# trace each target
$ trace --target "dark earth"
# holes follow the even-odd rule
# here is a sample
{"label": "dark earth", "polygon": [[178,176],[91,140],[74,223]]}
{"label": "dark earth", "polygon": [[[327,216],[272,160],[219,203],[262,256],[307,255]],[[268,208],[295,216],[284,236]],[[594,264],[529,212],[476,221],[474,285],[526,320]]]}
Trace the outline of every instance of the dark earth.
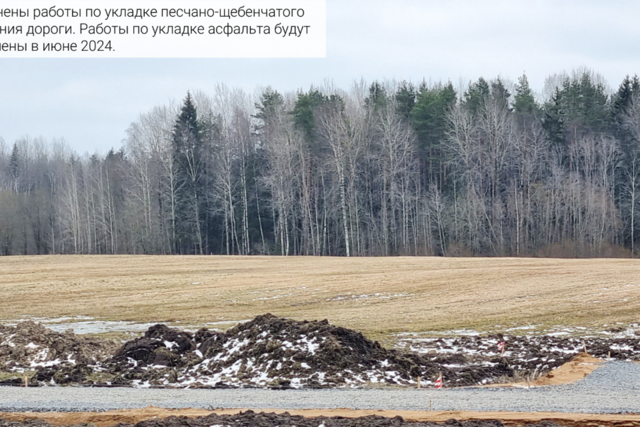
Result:
{"label": "dark earth", "polygon": [[[400,416],[389,418],[378,416],[370,416],[355,418],[331,417],[318,417],[308,418],[288,414],[262,413],[256,413],[251,410],[233,415],[220,415],[212,414],[205,417],[190,418],[173,416],[163,419],[157,419],[142,421],[134,425],[130,424],[118,424],[114,426],[123,427],[211,427],[215,426],[244,427],[275,427],[279,426],[286,427],[376,427],[401,427],[405,426],[418,427],[503,427],[504,425],[501,421],[493,420],[481,421],[473,420],[461,422],[453,419],[443,423],[423,422],[414,422],[406,421]],[[52,425],[37,419],[20,422],[10,422],[0,419],[0,427],[53,427]],[[539,424],[526,424],[530,427],[557,427],[558,424],[544,421]],[[94,426],[91,424],[78,424],[78,426]]]}
{"label": "dark earth", "polygon": [[[56,385],[163,387],[220,388],[234,387],[287,388],[318,388],[388,386],[417,386],[418,376],[423,387],[432,387],[441,373],[446,379],[448,387],[507,382],[524,378],[536,378],[569,361],[586,347],[592,356],[622,360],[640,360],[640,341],[635,337],[586,337],[489,335],[472,337],[436,338],[399,342],[406,348],[388,349],[353,330],[332,325],[327,321],[297,321],[266,314],[222,332],[202,328],[194,333],[171,328],[161,324],[152,326],[140,337],[123,343],[79,336],[70,331],[58,333],[31,321],[22,322],[15,326],[0,326],[0,385],[24,385],[26,380],[29,386]],[[506,342],[506,350],[503,356],[497,346],[499,342]]]}

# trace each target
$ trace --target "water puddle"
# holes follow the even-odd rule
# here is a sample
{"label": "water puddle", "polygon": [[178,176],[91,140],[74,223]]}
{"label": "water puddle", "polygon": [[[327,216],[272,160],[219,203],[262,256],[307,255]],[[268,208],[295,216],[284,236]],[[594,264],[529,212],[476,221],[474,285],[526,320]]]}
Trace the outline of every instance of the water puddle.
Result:
{"label": "water puddle", "polygon": [[31,320],[42,324],[46,327],[57,332],[64,332],[70,329],[76,334],[97,334],[113,332],[128,332],[137,333],[145,331],[156,323],[140,323],[128,321],[115,321],[99,320],[91,317],[83,316],[53,318],[31,317],[26,317],[17,320],[6,322],[6,325],[14,326],[21,321]]}
{"label": "water puddle", "polygon": [[239,323],[245,322],[252,319],[240,320],[225,320],[213,322],[208,322],[201,325],[189,325],[179,322],[162,322],[144,323],[129,321],[118,321],[102,320],[86,316],[51,318],[24,316],[23,318],[4,322],[0,322],[8,326],[14,326],[19,322],[29,320],[43,324],[46,327],[57,332],[64,332],[70,329],[76,334],[96,334],[111,333],[115,332],[120,333],[143,333],[150,327],[159,323],[164,323],[169,326],[178,328],[185,331],[194,332],[203,327],[214,330],[222,331],[234,326]]}

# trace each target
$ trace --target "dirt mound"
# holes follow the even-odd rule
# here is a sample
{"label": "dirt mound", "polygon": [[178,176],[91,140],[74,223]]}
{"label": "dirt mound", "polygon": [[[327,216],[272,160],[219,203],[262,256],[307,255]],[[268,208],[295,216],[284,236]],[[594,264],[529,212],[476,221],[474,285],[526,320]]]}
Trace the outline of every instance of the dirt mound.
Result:
{"label": "dirt mound", "polygon": [[[224,332],[201,329],[195,333],[183,331],[159,324],[150,327],[144,335],[119,345],[109,341],[78,337],[70,331],[58,333],[32,322],[23,322],[14,327],[0,325],[0,384],[21,385],[26,375],[30,385],[65,384],[108,386],[219,388],[232,387],[295,388],[369,387],[374,386],[415,386],[432,387],[439,375],[443,374],[445,387],[514,382],[525,379],[533,381],[569,361],[586,347],[593,356],[630,360],[640,360],[640,342],[633,338],[573,338],[553,336],[518,337],[498,334],[481,337],[426,338],[402,337],[399,349],[387,349],[356,331],[331,325],[328,321],[297,321],[266,314]],[[506,351],[502,355],[498,347],[499,342],[506,342]]]}
{"label": "dirt mound", "polygon": [[114,361],[119,370],[128,372],[127,378],[137,385],[166,385],[177,384],[195,387],[230,387],[317,388],[381,383],[403,385],[414,384],[420,376],[426,384],[435,379],[443,368],[417,354],[386,349],[355,331],[331,325],[326,321],[296,321],[265,314],[222,333],[202,329],[193,336],[161,325],[154,326],[143,337],[127,343],[117,352]]}
{"label": "dirt mound", "polygon": [[[398,344],[400,348],[421,354],[448,365],[456,358],[467,361],[467,366],[473,370],[500,361],[508,365],[512,372],[511,376],[516,380],[529,379],[533,380],[567,363],[586,349],[589,355],[599,359],[609,359],[632,361],[640,361],[640,340],[632,338],[573,337],[544,335],[540,336],[516,336],[505,334],[494,334],[485,336],[463,336],[457,337],[423,338],[414,336],[402,337]],[[482,383],[490,383],[507,380],[494,370],[487,370]],[[505,342],[505,351],[502,355],[498,343]]]}
{"label": "dirt mound", "polygon": [[[171,416],[166,418],[145,420],[134,424],[121,423],[115,425],[121,427],[210,427],[215,426],[242,427],[249,426],[272,427],[316,427],[320,426],[329,427],[359,427],[363,426],[382,427],[504,427],[503,422],[496,420],[478,420],[460,421],[453,419],[441,423],[408,421],[399,416],[391,418],[375,415],[371,415],[354,418],[320,416],[307,418],[299,415],[292,415],[287,412],[281,413],[267,413],[261,412],[257,413],[250,410],[236,414],[228,414],[224,415],[212,414],[206,416],[193,418]],[[38,419],[30,419],[22,421],[7,421],[0,418],[0,427],[51,427],[53,425]],[[543,421],[539,424],[527,424],[528,427],[555,427],[559,424]],[[74,424],[78,426],[88,426],[92,424]]]}
{"label": "dirt mound", "polygon": [[188,332],[180,331],[170,328],[162,324],[158,324],[149,328],[143,337],[128,342],[117,351],[114,356],[114,361],[121,361],[132,360],[147,365],[178,367],[183,366],[188,362],[188,357],[196,348],[192,334]]}
{"label": "dirt mound", "polygon": [[89,373],[94,369],[90,367],[98,365],[110,358],[118,344],[111,341],[79,337],[71,331],[59,333],[46,328],[40,324],[30,321],[19,322],[16,326],[6,326],[0,325],[0,372],[11,372],[16,373],[16,378],[4,379],[1,383],[22,383],[21,374],[37,372],[38,381],[62,384],[79,381],[82,377],[79,372]]}

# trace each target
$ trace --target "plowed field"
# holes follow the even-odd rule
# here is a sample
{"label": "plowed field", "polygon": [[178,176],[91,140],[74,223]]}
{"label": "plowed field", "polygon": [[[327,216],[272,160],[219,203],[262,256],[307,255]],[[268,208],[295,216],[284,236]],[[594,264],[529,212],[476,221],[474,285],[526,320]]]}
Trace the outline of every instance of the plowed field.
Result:
{"label": "plowed field", "polygon": [[184,324],[225,328],[237,321],[249,319],[266,312],[298,319],[328,319],[334,324],[359,330],[377,340],[393,332],[448,330],[470,328],[481,331],[493,331],[532,325],[542,330],[556,326],[600,327],[637,322],[640,309],[640,260],[623,259],[449,258],[425,257],[367,258],[172,256],[32,256],[28,257],[0,257],[0,322],[30,316],[49,318],[85,316],[101,319],[163,322],[180,321]]}

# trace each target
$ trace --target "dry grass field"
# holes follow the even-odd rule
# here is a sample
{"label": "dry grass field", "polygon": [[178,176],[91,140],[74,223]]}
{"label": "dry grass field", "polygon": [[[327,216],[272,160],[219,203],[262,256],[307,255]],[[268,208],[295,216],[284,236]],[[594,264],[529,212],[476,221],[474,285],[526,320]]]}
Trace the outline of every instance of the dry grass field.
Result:
{"label": "dry grass field", "polygon": [[365,258],[164,256],[31,256],[27,257],[0,257],[0,322],[30,316],[52,318],[67,316],[88,316],[100,319],[154,322],[181,322],[185,325],[209,325],[224,328],[233,324],[220,322],[245,320],[266,312],[298,319],[328,319],[335,324],[360,330],[373,338],[385,340],[390,333],[468,328],[483,331],[497,331],[519,326],[535,325],[542,330],[558,325],[595,327],[640,321],[640,260],[622,259],[452,258],[421,257]]}

